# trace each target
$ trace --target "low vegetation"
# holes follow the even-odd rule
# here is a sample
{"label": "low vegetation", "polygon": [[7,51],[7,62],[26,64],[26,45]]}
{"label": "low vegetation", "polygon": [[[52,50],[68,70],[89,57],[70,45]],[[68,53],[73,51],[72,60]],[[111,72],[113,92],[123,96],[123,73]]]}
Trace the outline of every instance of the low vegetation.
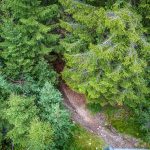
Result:
{"label": "low vegetation", "polygon": [[101,150],[107,146],[103,140],[104,139],[99,139],[101,138],[91,133],[82,127],[78,125],[76,125],[74,132],[73,138],[72,139],[70,143],[72,144],[70,145],[69,150]]}

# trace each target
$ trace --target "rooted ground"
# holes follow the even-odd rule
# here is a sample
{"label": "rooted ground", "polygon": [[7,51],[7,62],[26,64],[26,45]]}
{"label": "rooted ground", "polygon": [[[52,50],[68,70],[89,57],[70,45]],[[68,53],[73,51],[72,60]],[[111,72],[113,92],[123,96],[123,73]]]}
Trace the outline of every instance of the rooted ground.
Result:
{"label": "rooted ground", "polygon": [[126,136],[128,135],[123,135],[119,133],[112,127],[107,125],[107,122],[103,113],[99,113],[95,115],[91,114],[89,110],[86,107],[86,103],[84,95],[75,92],[69,88],[66,84],[62,82],[60,85],[60,89],[64,97],[64,104],[70,111],[72,115],[72,120],[73,120],[77,123],[78,123],[84,127],[89,131],[97,135],[103,139],[106,143],[107,144],[113,146],[111,147],[124,148],[134,148],[138,146],[138,140],[132,137]]}

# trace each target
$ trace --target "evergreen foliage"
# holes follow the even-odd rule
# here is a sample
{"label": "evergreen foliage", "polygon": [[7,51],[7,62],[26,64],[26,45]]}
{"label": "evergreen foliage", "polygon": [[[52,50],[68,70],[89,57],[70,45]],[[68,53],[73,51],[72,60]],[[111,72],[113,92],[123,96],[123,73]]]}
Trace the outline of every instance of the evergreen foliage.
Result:
{"label": "evergreen foliage", "polygon": [[2,119],[3,115],[3,110],[6,106],[6,104],[5,99],[8,98],[9,94],[9,87],[7,83],[1,75],[0,77],[0,149],[2,149],[2,144],[4,140],[2,139],[4,138],[3,133],[4,135],[3,130],[4,129],[3,126],[5,121]]}
{"label": "evergreen foliage", "polygon": [[10,131],[7,134],[7,138],[10,138],[15,147],[15,149],[23,149],[30,148],[33,150],[37,150],[50,149],[51,145],[53,141],[53,130],[51,127],[50,123],[41,121],[37,118],[38,110],[34,103],[33,98],[25,97],[23,96],[11,95],[8,102],[8,107],[4,110],[4,114],[3,118],[7,120],[12,127],[10,127]]}
{"label": "evergreen foliage", "polygon": [[8,120],[6,121],[8,121],[11,126],[12,124],[12,129],[7,133],[7,137],[11,139],[12,139],[12,141],[17,147],[21,149],[26,148],[27,144],[27,136],[30,126],[30,122],[35,118],[37,113],[37,109],[35,105],[34,104],[33,98],[22,97],[20,96],[15,95],[11,95],[8,102],[8,107],[4,110],[4,114],[3,118]]}
{"label": "evergreen foliage", "polygon": [[[25,74],[29,73],[37,79],[40,74],[36,71],[39,69],[40,71],[45,71],[45,74],[42,72],[44,78],[54,78],[54,73],[49,70],[47,65],[44,59],[43,59],[45,55],[59,48],[56,45],[59,38],[58,34],[53,33],[53,31],[57,26],[53,18],[57,16],[58,12],[58,8],[57,5],[41,6],[41,1],[36,0],[32,1],[28,1],[20,0],[22,1],[14,0],[11,1],[7,0],[3,1],[3,2],[5,17],[1,26],[1,34],[3,41],[0,45],[2,49],[1,56],[4,61],[3,67],[2,69],[2,73],[12,78],[18,79],[23,78]],[[42,63],[43,66],[44,64],[44,68],[40,68]],[[46,68],[46,70],[43,69]]]}
{"label": "evergreen foliage", "polygon": [[7,105],[7,101],[6,101],[8,98],[11,92],[10,84],[8,84],[6,80],[5,81],[4,77],[0,76],[0,149],[2,149],[3,142],[5,141],[6,131],[7,133],[8,124],[6,120],[4,118],[3,120],[4,110],[5,109]]}
{"label": "evergreen foliage", "polygon": [[[148,49],[149,45],[146,41],[142,35],[142,28],[140,23],[139,16],[133,12],[128,8],[119,8],[115,4],[113,10],[106,11],[102,8],[98,9],[81,3],[77,2],[77,5],[74,4],[77,8],[70,7],[69,12],[73,14],[73,18],[75,19],[77,23],[67,23],[62,21],[62,27],[65,27],[67,31],[72,32],[73,35],[78,38],[78,41],[87,42],[89,43],[84,51],[80,53],[72,54],[72,49],[69,49],[73,44],[76,45],[76,49],[81,46],[75,42],[71,43],[72,44],[67,43],[69,46],[66,51],[69,52],[65,55],[66,61],[66,67],[63,73],[63,77],[70,86],[82,93],[86,94],[90,102],[95,102],[100,103],[104,105],[109,103],[112,105],[118,104],[121,105],[124,103],[130,102],[131,106],[133,101],[133,103],[139,103],[145,99],[144,95],[148,93],[148,89],[146,87],[146,82],[144,79],[144,68],[146,68],[147,63],[145,60],[145,56],[149,53]],[[69,25],[70,29],[67,29]],[[77,34],[79,30],[80,34]],[[66,43],[65,41],[62,45]],[[87,6],[89,10],[86,8]],[[88,10],[85,12],[84,10]]]}
{"label": "evergreen foliage", "polygon": [[[1,75],[0,86],[0,92],[6,91],[3,94],[4,96],[1,102],[0,118],[2,125],[0,129],[1,131],[6,130],[7,134],[7,140],[12,140],[15,148],[20,149],[29,147],[36,150],[37,149],[41,150],[46,149],[61,149],[65,148],[69,144],[69,140],[71,136],[73,126],[70,120],[70,116],[68,112],[61,106],[62,98],[60,93],[55,88],[52,84],[46,82],[43,88],[41,89],[32,78],[26,78],[25,82],[21,84],[9,84]],[[10,93],[15,93],[20,95],[13,95]],[[37,106],[34,105],[38,102]],[[37,117],[40,116],[41,120]],[[37,110],[40,109],[40,111]],[[2,137],[3,139],[3,134]]]}
{"label": "evergreen foliage", "polygon": [[[42,89],[41,88],[40,94],[40,98],[39,105],[40,103],[43,108],[44,109],[49,106],[52,106],[54,104],[60,103],[62,100],[61,94],[57,91],[59,90],[56,90],[52,84],[48,82],[47,81]],[[52,111],[50,110],[46,109],[48,110],[46,111]]]}
{"label": "evergreen foliage", "polygon": [[9,95],[11,91],[10,87],[10,83],[9,85],[6,80],[5,80],[3,76],[0,75],[0,96],[1,94],[0,100],[6,99]]}
{"label": "evergreen foliage", "polygon": [[[63,108],[62,101],[63,99],[60,92],[56,88],[58,76],[51,63],[58,57],[63,56],[66,62],[64,71],[62,73],[62,77],[70,87],[79,92],[84,94],[87,98],[88,106],[92,109],[97,110],[109,107],[116,109],[120,108],[124,110],[126,107],[132,114],[132,116],[128,116],[129,124],[136,124],[135,128],[141,132],[145,141],[150,142],[150,101],[149,97],[150,73],[149,65],[150,47],[149,41],[150,7],[150,0],[127,0],[123,1],[113,0],[58,0],[52,0],[1,0],[0,5],[0,149],[16,149],[20,150],[24,149],[39,150],[65,150],[69,148],[74,149],[82,149],[82,146],[73,147],[81,142],[72,142],[72,130],[74,126],[70,119],[69,112]],[[126,127],[126,124],[121,124],[121,128]],[[97,139],[92,138],[97,144]],[[59,22],[60,14],[62,19]],[[84,142],[85,137],[81,136]],[[84,134],[81,130],[79,134]],[[71,142],[74,143],[70,148]]]}
{"label": "evergreen foliage", "polygon": [[31,124],[28,137],[29,139],[29,148],[33,150],[45,150],[50,149],[51,145],[53,141],[53,132],[51,127],[49,123],[45,122],[43,122],[39,121],[37,118],[35,119],[31,122]]}
{"label": "evergreen foliage", "polygon": [[74,126],[70,120],[70,116],[68,111],[64,109],[63,110],[59,104],[54,104],[56,105],[51,106],[51,111],[49,115],[46,119],[51,123],[54,130],[54,147],[57,149],[66,149],[68,147],[70,140],[70,139],[72,136],[72,130]]}
{"label": "evergreen foliage", "polygon": [[141,14],[143,18],[142,17],[142,22],[145,27],[147,31],[146,33],[149,35],[150,33],[150,26],[149,28],[150,20],[150,1],[148,0],[140,0],[140,2],[137,9],[138,9],[139,13]]}
{"label": "evergreen foliage", "polygon": [[[67,38],[61,41],[61,44],[64,48],[66,52],[65,56],[66,66],[62,74],[63,78],[71,88],[86,95],[89,103],[95,103],[103,105],[121,106],[126,105],[132,109],[136,117],[137,123],[140,119],[144,125],[140,128],[146,130],[147,139],[149,139],[150,132],[149,121],[150,112],[149,114],[149,100],[148,96],[149,92],[147,77],[150,77],[147,73],[149,52],[150,45],[147,41],[144,35],[144,30],[141,24],[141,17],[135,12],[133,10],[129,4],[120,5],[120,3],[115,3],[111,10],[97,7],[77,1],[65,0],[60,0],[61,4],[64,6],[66,13],[73,17],[70,19],[66,17],[66,20],[61,21],[61,27],[65,29],[66,31]],[[143,115],[140,115],[141,111]],[[146,117],[142,116],[146,114]]]}
{"label": "evergreen foliage", "polygon": [[0,149],[2,149],[2,125],[0,123]]}
{"label": "evergreen foliage", "polygon": [[71,131],[73,126],[69,119],[70,117],[69,113],[63,108],[62,108],[61,104],[62,98],[59,92],[55,89],[54,88],[51,84],[47,82],[41,90],[40,95],[39,104],[41,109],[41,113],[40,113],[42,118],[47,121],[52,125],[54,133],[54,143],[53,148],[56,149],[63,149],[66,147],[69,142],[70,137],[71,135]]}

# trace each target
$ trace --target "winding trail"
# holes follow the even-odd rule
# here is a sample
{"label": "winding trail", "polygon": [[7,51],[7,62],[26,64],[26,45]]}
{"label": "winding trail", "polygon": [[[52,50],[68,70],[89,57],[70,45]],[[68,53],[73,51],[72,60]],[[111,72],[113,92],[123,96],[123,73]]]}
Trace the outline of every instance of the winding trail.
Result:
{"label": "winding trail", "polygon": [[66,84],[62,82],[60,85],[60,91],[62,92],[64,99],[64,104],[70,111],[72,115],[72,120],[86,128],[89,131],[97,135],[103,139],[106,143],[107,144],[113,146],[111,147],[124,148],[134,148],[138,146],[138,140],[132,137],[127,136],[119,133],[112,127],[110,126],[106,126],[106,122],[105,115],[101,113],[99,113],[95,115],[91,115],[89,110],[86,107],[86,103],[84,95],[77,93],[70,89]]}

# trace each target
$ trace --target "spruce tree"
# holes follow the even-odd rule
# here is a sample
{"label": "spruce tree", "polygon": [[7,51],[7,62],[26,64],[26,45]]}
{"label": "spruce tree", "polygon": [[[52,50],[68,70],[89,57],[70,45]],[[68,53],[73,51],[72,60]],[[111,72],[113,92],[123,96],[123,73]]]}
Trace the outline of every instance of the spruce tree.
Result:
{"label": "spruce tree", "polygon": [[53,142],[52,149],[66,149],[69,144],[69,139],[71,138],[72,134],[72,129],[73,125],[70,120],[70,116],[67,110],[65,110],[62,106],[62,98],[60,93],[54,87],[51,83],[46,82],[42,89],[41,88],[40,94],[39,103],[38,101],[41,110],[40,115],[42,119],[50,123],[53,129],[54,134],[53,138]]}
{"label": "spruce tree", "polygon": [[21,149],[23,149],[27,147],[27,137],[29,130],[30,126],[30,122],[36,117],[37,112],[37,108],[34,104],[33,98],[29,98],[15,95],[11,95],[8,102],[8,107],[4,109],[4,114],[3,118],[7,120],[12,127],[11,127],[9,132],[7,133],[7,137],[11,139],[13,144],[14,144],[16,148]]}
{"label": "spruce tree", "polygon": [[[8,129],[8,124],[6,120],[6,119],[3,118],[4,114],[4,109],[6,109],[7,105],[7,100],[10,94],[11,90],[10,86],[6,81],[4,78],[5,77],[0,76],[0,149],[2,149],[2,146],[5,140],[5,144],[6,142],[5,138],[6,139],[5,135],[6,137],[7,127]],[[9,146],[9,144],[6,145]]]}
{"label": "spruce tree", "polygon": [[[119,107],[128,106],[134,114],[136,122],[140,125],[148,142],[150,133],[149,122],[150,111],[149,110],[150,106],[149,99],[149,89],[148,85],[149,79],[148,62],[150,45],[144,35],[145,31],[141,23],[141,16],[134,11],[129,4],[120,5],[119,2],[113,5],[112,9],[106,9],[97,7],[77,1],[71,0],[59,0],[65,9],[66,19],[61,21],[61,27],[65,29],[66,37],[61,41],[61,45],[63,46],[66,53],[64,54],[66,63],[66,66],[62,74],[63,78],[70,87],[79,92],[85,94],[88,103],[93,103],[103,105],[110,105]],[[144,125],[141,125],[142,121]]]}
{"label": "spruce tree", "polygon": [[47,122],[40,121],[38,118],[35,118],[31,123],[31,124],[28,137],[29,139],[27,140],[29,140],[28,144],[30,149],[35,150],[47,150],[51,149],[51,146],[53,142],[53,129],[52,129],[50,124]]}
{"label": "spruce tree", "polygon": [[[150,38],[150,34],[149,36],[150,32],[150,26],[149,28],[150,20],[150,1],[148,0],[140,0],[138,7],[136,8],[138,11],[142,16],[142,22],[147,31],[146,32],[147,36]],[[150,39],[148,40],[150,41]]]}
{"label": "spruce tree", "polygon": [[[53,32],[57,26],[56,22],[58,13],[58,5],[54,4],[46,6],[42,5],[41,1],[37,0],[29,1],[31,0],[19,0],[21,1],[15,0],[10,1],[8,0],[4,0],[2,4],[3,4],[3,14],[4,12],[3,22],[1,26],[1,37],[3,38],[3,42],[0,43],[0,47],[2,48],[1,54],[0,54],[3,60],[3,64],[2,71],[3,74],[7,75],[8,78],[17,79],[23,79],[24,75],[29,74],[35,78],[35,79],[39,78],[38,75],[38,69],[42,71],[43,76],[42,78],[51,79],[51,76],[54,83],[55,77],[55,73],[51,68],[48,72],[48,67],[47,63],[44,59],[44,56],[48,54],[53,51],[57,51],[59,47],[57,45],[58,40],[59,36]],[[44,68],[40,68],[39,64],[44,64]],[[45,66],[46,68],[44,71]]]}
{"label": "spruce tree", "polygon": [[50,149],[51,146],[53,142],[53,130],[50,123],[40,120],[37,115],[38,114],[38,110],[34,103],[34,99],[29,97],[15,95],[11,95],[9,99],[7,104],[8,104],[7,108],[4,109],[3,114],[3,118],[7,120],[10,125],[9,131],[7,134],[7,138],[11,140],[13,145],[14,145],[14,148],[19,150],[22,149],[28,149],[37,150]]}
{"label": "spruce tree", "polygon": [[124,103],[140,103],[140,101],[145,100],[144,96],[148,91],[144,77],[145,72],[144,68],[146,68],[147,63],[145,59],[149,52],[148,50],[149,44],[146,40],[142,34],[142,27],[140,23],[140,18],[137,14],[130,10],[130,7],[121,8],[115,4],[112,10],[106,10],[102,8],[96,8],[92,6],[78,2],[74,1],[64,1],[62,0],[62,4],[70,8],[65,10],[73,15],[73,19],[77,22],[73,23],[74,22],[70,23],[62,21],[61,24],[65,29],[73,35],[73,40],[69,43],[67,38],[61,42],[67,52],[65,55],[66,61],[66,67],[63,73],[63,77],[70,86],[82,93],[86,94],[87,97],[90,103],[91,102],[101,103],[103,105],[108,104],[117,105],[115,104],[121,105]]}

